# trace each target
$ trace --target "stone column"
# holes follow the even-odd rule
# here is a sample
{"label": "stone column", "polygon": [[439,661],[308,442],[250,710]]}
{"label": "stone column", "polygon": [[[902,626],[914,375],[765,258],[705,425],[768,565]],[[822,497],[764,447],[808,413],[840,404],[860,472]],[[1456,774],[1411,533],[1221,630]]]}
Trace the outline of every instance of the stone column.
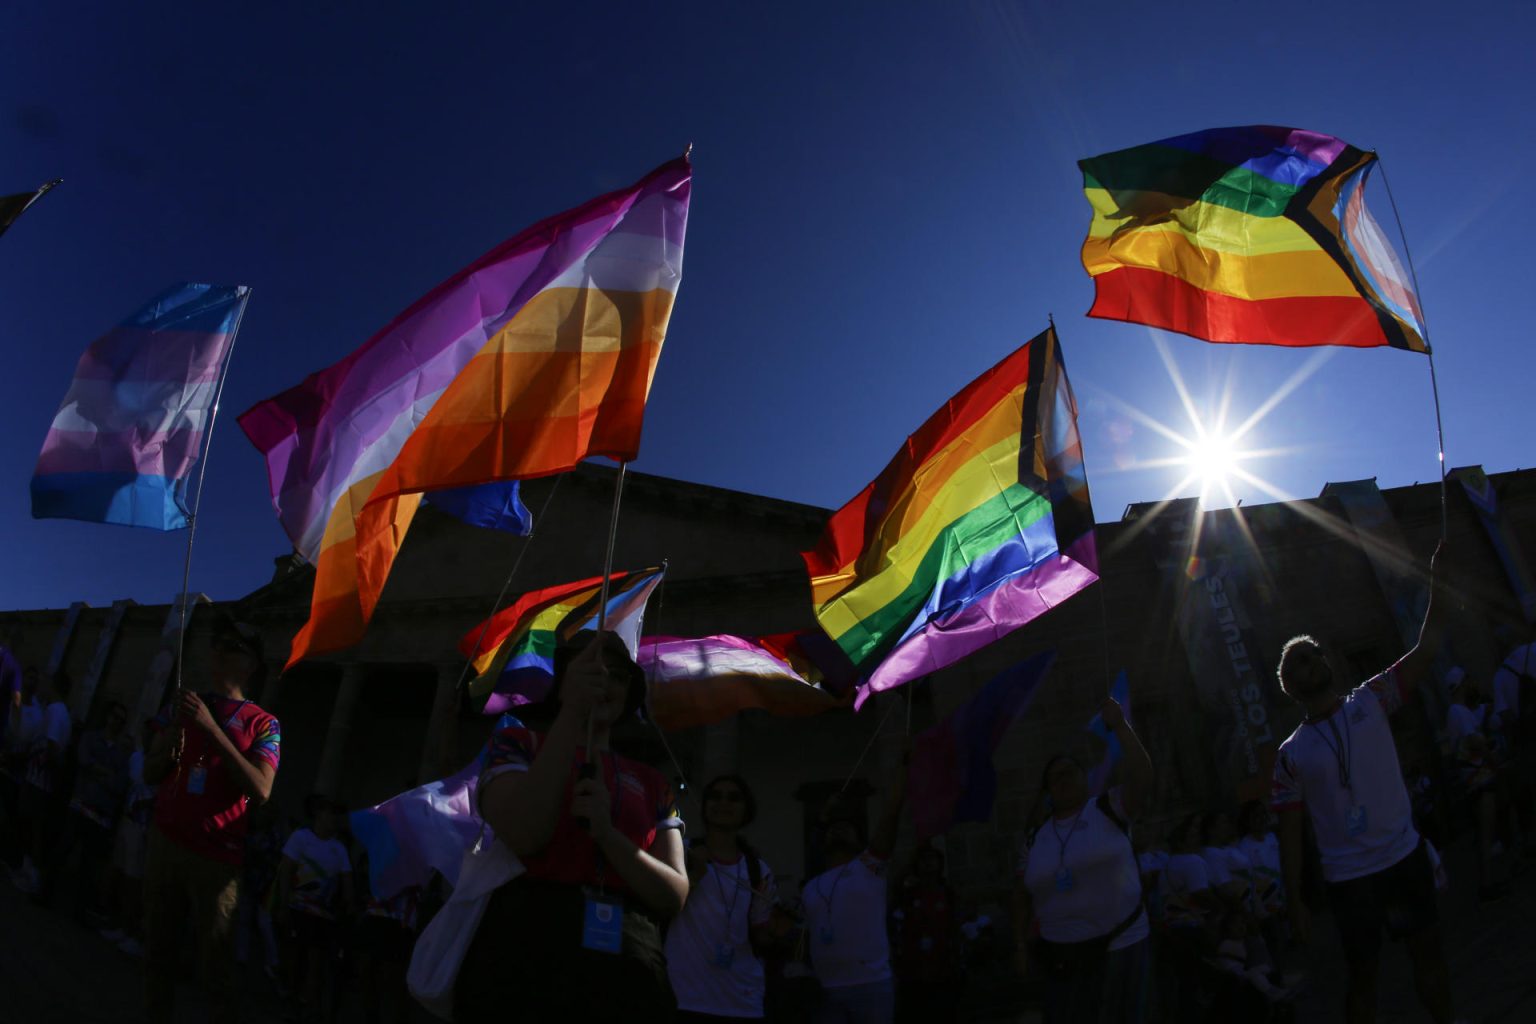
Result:
{"label": "stone column", "polygon": [[463,674],[463,666],[455,664],[438,664],[437,669],[437,684],[416,778],[418,785],[443,777],[461,766],[452,763],[457,735],[457,724],[459,700],[458,683]]}
{"label": "stone column", "polygon": [[344,764],[347,744],[357,703],[361,692],[361,667],[355,664],[343,665],[341,681],[330,718],[329,726],[315,783],[315,791],[336,798]]}

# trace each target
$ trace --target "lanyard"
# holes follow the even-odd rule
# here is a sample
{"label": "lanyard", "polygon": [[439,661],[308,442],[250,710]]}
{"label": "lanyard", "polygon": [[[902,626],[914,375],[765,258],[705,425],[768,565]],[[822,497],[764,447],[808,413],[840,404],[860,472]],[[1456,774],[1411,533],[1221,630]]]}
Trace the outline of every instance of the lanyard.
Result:
{"label": "lanyard", "polygon": [[1052,830],[1058,840],[1058,872],[1065,870],[1065,858],[1067,847],[1077,830],[1078,825],[1088,805],[1086,801],[1073,818],[1065,839],[1063,839],[1057,824],[1057,820],[1053,817],[1050,822]]}
{"label": "lanyard", "polygon": [[1344,721],[1344,728],[1341,734],[1335,720],[1340,714],[1330,715],[1326,721],[1333,738],[1332,741],[1316,723],[1309,723],[1333,755],[1337,766],[1339,785],[1352,793],[1352,736],[1347,705],[1341,703],[1339,710]]}
{"label": "lanyard", "polygon": [[732,921],[742,888],[737,867],[744,865],[747,854],[743,851],[742,858],[732,868],[731,900],[727,905],[725,897],[725,884],[722,880],[723,868],[711,859],[710,869],[713,876],[721,904],[726,908],[725,917],[725,940],[730,940],[732,929]]}
{"label": "lanyard", "polygon": [[824,906],[827,918],[830,923],[832,916],[832,909],[837,889],[844,877],[855,861],[845,864],[834,879],[829,892],[824,885],[818,885],[817,894]]}

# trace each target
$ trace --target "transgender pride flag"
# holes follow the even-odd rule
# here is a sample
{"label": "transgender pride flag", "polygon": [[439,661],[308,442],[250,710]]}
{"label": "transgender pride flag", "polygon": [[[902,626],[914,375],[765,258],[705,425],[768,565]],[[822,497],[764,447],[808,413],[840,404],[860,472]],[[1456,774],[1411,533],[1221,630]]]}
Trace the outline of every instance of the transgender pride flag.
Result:
{"label": "transgender pride flag", "polygon": [[186,482],[200,455],[234,336],[249,295],[248,287],[184,283],[170,288],[95,342],[80,359],[72,383],[46,437],[31,485],[34,518],[65,518],[172,530],[188,526],[190,514],[185,499]]}

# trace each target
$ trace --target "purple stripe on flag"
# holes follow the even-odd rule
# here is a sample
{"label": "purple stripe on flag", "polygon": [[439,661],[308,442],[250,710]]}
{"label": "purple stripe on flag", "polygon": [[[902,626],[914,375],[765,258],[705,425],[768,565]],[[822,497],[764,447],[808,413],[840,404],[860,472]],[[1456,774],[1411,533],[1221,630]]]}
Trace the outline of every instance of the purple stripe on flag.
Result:
{"label": "purple stripe on flag", "polygon": [[[654,193],[656,179],[677,173],[670,163],[634,188],[606,195],[523,231],[434,288],[351,354],[296,386],[242,414],[240,425],[258,449],[267,455],[271,492],[279,498],[279,515],[291,539],[299,539],[317,517],[329,515],[337,488],[350,478],[353,465],[421,396],[443,391],[497,328],[517,313],[526,302],[593,249],[637,201]],[[669,240],[681,246],[684,226],[679,220],[659,218]]]}
{"label": "purple stripe on flag", "polygon": [[1069,598],[1099,578],[1089,566],[1097,564],[1094,535],[1090,532],[1073,543],[1066,551],[1029,572],[1009,579],[950,617],[929,622],[891,652],[859,690],[854,705],[860,708],[872,693],[887,690],[939,670],[1000,639]]}

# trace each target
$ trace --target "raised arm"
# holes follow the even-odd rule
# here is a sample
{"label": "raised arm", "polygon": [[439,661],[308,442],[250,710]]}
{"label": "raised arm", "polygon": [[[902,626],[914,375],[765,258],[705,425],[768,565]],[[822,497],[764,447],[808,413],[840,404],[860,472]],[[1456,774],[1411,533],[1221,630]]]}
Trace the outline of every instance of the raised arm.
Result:
{"label": "raised arm", "polygon": [[1135,819],[1146,805],[1153,784],[1153,768],[1150,756],[1124,716],[1123,710],[1113,698],[1106,698],[1099,711],[1104,722],[1111,730],[1121,745],[1124,757],[1122,770],[1121,803],[1128,818]]}
{"label": "raised arm", "polygon": [[602,698],[605,684],[601,666],[601,644],[591,643],[572,659],[561,687],[561,708],[550,728],[529,760],[526,751],[517,752],[523,759],[519,769],[494,775],[482,787],[478,797],[482,816],[502,842],[519,858],[539,853],[552,839],[561,816],[567,812],[566,791],[591,710]]}

